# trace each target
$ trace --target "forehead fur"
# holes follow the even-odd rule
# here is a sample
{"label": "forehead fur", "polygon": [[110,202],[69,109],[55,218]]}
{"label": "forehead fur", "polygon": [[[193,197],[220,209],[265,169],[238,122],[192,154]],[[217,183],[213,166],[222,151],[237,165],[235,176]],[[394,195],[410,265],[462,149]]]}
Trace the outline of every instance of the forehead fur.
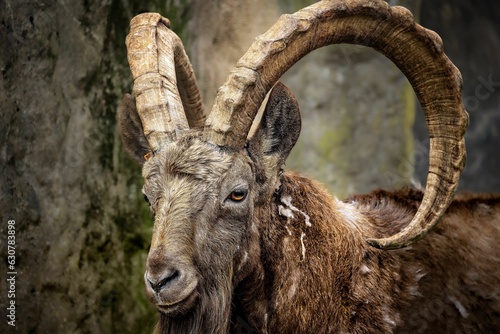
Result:
{"label": "forehead fur", "polygon": [[203,181],[211,182],[219,179],[229,168],[232,163],[233,159],[232,155],[221,150],[217,147],[208,143],[204,142],[197,138],[189,137],[184,137],[170,144],[155,156],[144,164],[143,175],[146,180],[155,178],[155,176],[170,175],[182,175]]}

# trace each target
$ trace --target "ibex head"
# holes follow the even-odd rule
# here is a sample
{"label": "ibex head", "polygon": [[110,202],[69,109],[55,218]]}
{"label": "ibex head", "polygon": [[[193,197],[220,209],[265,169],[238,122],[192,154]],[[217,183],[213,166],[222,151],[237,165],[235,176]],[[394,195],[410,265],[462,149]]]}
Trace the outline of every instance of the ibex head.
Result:
{"label": "ibex head", "polygon": [[[199,294],[209,295],[214,288],[211,304],[215,303],[216,295],[224,290],[229,298],[233,283],[244,277],[249,254],[258,242],[257,227],[253,218],[257,206],[265,205],[265,201],[269,201],[278,184],[278,172],[300,133],[300,120],[297,104],[286,87],[278,84],[271,94],[261,126],[245,147],[238,150],[222,148],[204,140],[200,131],[190,131],[177,135],[176,139],[155,152],[153,157],[144,162],[143,173],[145,181],[143,192],[156,218],[145,278],[149,298],[164,313],[185,313],[196,302]],[[135,147],[139,159],[148,151]],[[221,308],[230,307],[217,298],[217,302]],[[123,109],[124,115],[135,112],[134,109]],[[129,122],[126,126],[139,123]]]}
{"label": "ibex head", "polygon": [[[156,14],[143,14],[133,19],[127,42],[130,64],[134,78],[134,98],[126,96],[120,112],[121,133],[127,151],[143,165],[144,192],[155,218],[151,248],[148,257],[145,278],[148,296],[162,313],[172,316],[199,312],[214,318],[212,322],[229,317],[232,286],[247,275],[252,257],[259,257],[259,224],[264,223],[256,220],[256,212],[264,210],[280,186],[281,169],[300,132],[300,116],[297,102],[289,90],[277,81],[283,73],[301,58],[316,48],[335,43],[352,43],[373,47],[395,62],[412,84],[424,110],[431,139],[429,172],[424,200],[413,220],[402,232],[386,239],[366,239],[371,245],[387,249],[407,246],[425,235],[438,220],[451,201],[465,160],[464,134],[468,118],[461,101],[461,75],[444,54],[439,36],[415,23],[410,13],[403,7],[389,7],[384,1],[345,0],[319,2],[292,15],[285,15],[267,32],[256,40],[219,90],[214,106],[206,121],[192,69],[180,41],[168,27],[170,23]],[[261,122],[255,134],[248,140],[248,133],[259,107],[270,89],[271,93]],[[209,306],[201,301],[214,299]]]}

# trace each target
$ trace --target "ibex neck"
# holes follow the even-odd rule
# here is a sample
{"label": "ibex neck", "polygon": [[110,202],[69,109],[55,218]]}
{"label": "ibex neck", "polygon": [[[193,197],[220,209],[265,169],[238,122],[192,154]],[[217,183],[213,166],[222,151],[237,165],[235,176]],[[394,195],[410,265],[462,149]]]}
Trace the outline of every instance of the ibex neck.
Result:
{"label": "ibex neck", "polygon": [[[387,290],[394,285],[394,281],[404,277],[392,254],[372,248],[364,240],[363,230],[369,229],[369,223],[365,215],[357,210],[354,205],[341,202],[331,196],[319,185],[308,179],[292,173],[284,173],[281,188],[269,205],[256,209],[256,221],[259,225],[260,239],[260,264],[255,273],[262,275],[261,284],[251,292],[255,304],[248,303],[244,310],[245,314],[258,315],[262,319],[253,322],[264,332],[336,332],[357,329],[375,328],[380,332],[388,332],[396,326],[399,320],[395,312],[397,295]],[[324,324],[329,324],[327,329]]]}

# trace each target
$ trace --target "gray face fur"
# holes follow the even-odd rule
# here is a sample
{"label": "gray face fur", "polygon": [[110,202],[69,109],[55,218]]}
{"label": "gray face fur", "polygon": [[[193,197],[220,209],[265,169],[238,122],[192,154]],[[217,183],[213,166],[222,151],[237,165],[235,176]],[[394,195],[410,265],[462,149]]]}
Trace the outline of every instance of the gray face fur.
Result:
{"label": "gray face fur", "polygon": [[[230,310],[232,286],[244,277],[251,268],[247,265],[249,254],[258,249],[258,222],[254,221],[254,209],[270,201],[273,191],[279,187],[278,176],[285,160],[298,137],[300,130],[300,116],[295,98],[285,86],[277,84],[271,94],[258,130],[245,147],[238,151],[229,151],[201,140],[201,133],[195,131],[183,134],[176,141],[167,144],[143,165],[143,176],[145,180],[143,192],[149,203],[154,216],[154,228],[145,277],[147,295],[162,313],[173,318],[196,312],[196,308],[210,308],[212,314],[217,313],[216,308],[220,308],[220,318],[227,317]],[[120,112],[120,130],[127,151],[139,162],[144,152],[144,139],[134,109],[129,107],[134,103],[127,103]]]}
{"label": "gray face fur", "polygon": [[[239,153],[229,154],[199,140],[188,136],[168,146],[159,154],[144,164],[143,173],[145,184],[143,190],[148,199],[155,217],[153,236],[145,275],[148,297],[163,312],[185,310],[195,302],[198,282],[210,279],[211,272],[217,269],[229,272],[248,229],[249,220],[253,207],[252,202],[254,183],[251,162],[247,155]],[[187,304],[176,304],[185,300]]]}

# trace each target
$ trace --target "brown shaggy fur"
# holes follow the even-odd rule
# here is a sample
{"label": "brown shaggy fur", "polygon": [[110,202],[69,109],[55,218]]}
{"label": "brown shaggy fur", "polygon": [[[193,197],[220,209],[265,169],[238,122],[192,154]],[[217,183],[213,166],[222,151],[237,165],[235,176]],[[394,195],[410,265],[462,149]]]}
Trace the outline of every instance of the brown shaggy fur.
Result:
{"label": "brown shaggy fur", "polygon": [[[423,240],[403,250],[384,251],[371,248],[364,242],[362,234],[355,229],[347,227],[342,212],[335,212],[335,201],[319,186],[310,180],[295,174],[286,173],[283,177],[280,193],[275,196],[270,206],[258,211],[256,220],[266,223],[259,226],[261,238],[261,256],[254,264],[254,277],[249,278],[235,288],[235,301],[241,309],[233,311],[246,316],[247,322],[254,323],[256,332],[283,333],[493,333],[500,331],[500,247],[498,241],[500,234],[500,196],[457,197],[438,226]],[[365,231],[376,232],[377,238],[393,234],[411,221],[422,198],[422,193],[417,190],[405,189],[397,192],[377,191],[369,195],[353,197],[343,204],[354,206],[366,219]],[[306,226],[303,216],[297,215],[292,219],[278,214],[283,195],[297,200],[298,209],[309,215],[311,226]],[[303,258],[300,237],[304,233],[305,256]],[[256,305],[265,304],[265,313]]]}

